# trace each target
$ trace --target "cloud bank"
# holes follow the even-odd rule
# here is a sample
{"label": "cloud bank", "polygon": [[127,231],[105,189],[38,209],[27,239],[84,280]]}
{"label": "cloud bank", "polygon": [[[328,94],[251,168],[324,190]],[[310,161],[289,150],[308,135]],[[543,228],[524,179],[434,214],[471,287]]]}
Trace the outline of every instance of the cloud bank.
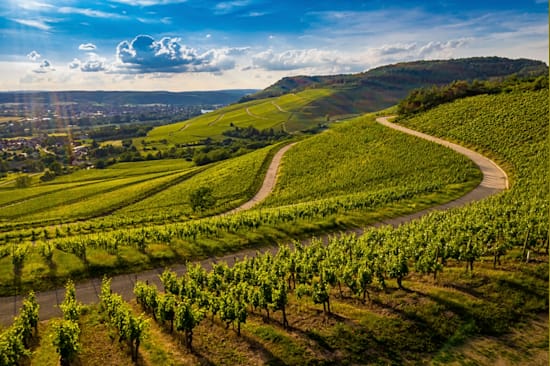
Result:
{"label": "cloud bank", "polygon": [[191,72],[220,72],[234,68],[236,63],[234,58],[246,52],[247,48],[228,48],[214,49],[201,53],[195,49],[182,44],[179,38],[164,37],[158,41],[148,35],[139,35],[131,41],[123,41],[118,44],[116,51],[116,60],[114,72],[134,74],[143,73],[168,73]]}

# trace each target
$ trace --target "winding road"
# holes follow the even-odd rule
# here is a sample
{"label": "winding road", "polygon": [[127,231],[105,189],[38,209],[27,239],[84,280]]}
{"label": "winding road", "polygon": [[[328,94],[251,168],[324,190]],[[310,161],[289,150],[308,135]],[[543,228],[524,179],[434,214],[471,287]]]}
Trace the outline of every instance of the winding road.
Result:
{"label": "winding road", "polygon": [[283,157],[286,152],[297,143],[292,143],[285,146],[278,151],[274,156],[269,166],[264,179],[262,185],[254,197],[240,206],[234,209],[223,214],[222,215],[230,214],[249,209],[256,205],[265,199],[270,195],[274,188],[277,180],[277,173]]}
{"label": "winding road", "polygon": [[[408,215],[382,221],[372,226],[387,225],[397,226],[418,218],[434,210],[444,210],[465,205],[470,202],[477,201],[507,189],[509,184],[507,175],[496,163],[480,154],[456,144],[409,129],[389,122],[387,117],[379,117],[377,122],[388,127],[434,142],[452,149],[472,160],[480,169],[483,174],[483,179],[477,187],[459,199]],[[133,288],[136,280],[147,281],[161,287],[159,276],[165,268],[157,268],[137,273],[118,275],[112,278],[111,286],[113,291],[122,295],[125,300],[133,299]],[[281,149],[273,158],[260,191],[249,201],[228,213],[249,209],[267,197],[272,191],[276,183],[277,172],[283,156],[294,144],[290,144]],[[53,290],[36,293],[37,300],[40,305],[39,319],[43,320],[62,315],[58,306],[63,300],[65,289],[61,288]],[[97,303],[101,284],[101,278],[95,278],[76,284],[76,291],[77,299],[84,304]],[[14,315],[18,313],[22,300],[22,296],[0,297],[0,323],[6,325],[11,324]],[[214,257],[199,261],[205,268],[209,268],[213,262],[222,261],[229,263],[241,258],[254,256],[257,252],[276,251],[277,246],[269,246],[258,249],[247,249],[220,257]],[[178,264],[171,268],[180,276],[185,270],[185,264]],[[362,233],[364,229],[353,229],[348,232]]]}

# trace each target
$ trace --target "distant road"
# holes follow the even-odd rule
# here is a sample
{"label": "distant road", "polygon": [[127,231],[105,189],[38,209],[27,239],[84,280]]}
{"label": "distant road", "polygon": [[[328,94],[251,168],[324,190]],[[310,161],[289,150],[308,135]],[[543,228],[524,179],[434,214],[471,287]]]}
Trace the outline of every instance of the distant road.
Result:
{"label": "distant road", "polygon": [[[480,200],[507,189],[509,184],[507,175],[500,167],[491,160],[474,151],[453,143],[388,122],[388,117],[380,117],[376,121],[383,125],[448,147],[471,159],[480,169],[483,174],[483,179],[477,187],[465,195],[453,201],[411,214],[382,221],[370,226],[390,225],[397,226],[419,218],[435,210],[446,210],[452,208],[459,207],[471,202]],[[133,298],[133,288],[137,280],[146,281],[161,288],[159,276],[165,268],[158,268],[133,274],[126,274],[114,276],[111,283],[113,292],[121,294],[126,301]],[[59,288],[54,290],[40,292],[36,294],[37,300],[40,305],[40,319],[43,320],[62,315],[58,306],[63,300],[65,289]],[[210,268],[212,263],[225,261],[230,264],[239,259],[255,256],[259,252],[264,253],[268,251],[273,253],[277,251],[277,246],[265,246],[267,247],[247,249],[219,257],[212,257],[199,262],[204,268]],[[78,301],[87,304],[97,303],[101,284],[101,278],[95,278],[76,284],[76,293]],[[0,297],[0,324],[10,325],[21,306],[22,296]],[[290,144],[281,149],[274,157],[270,166],[262,187],[266,184],[272,188],[264,190],[269,194],[276,183],[276,173],[284,153],[295,144]],[[171,267],[179,276],[185,272],[185,264],[176,264]],[[244,210],[265,198],[257,198],[255,195],[256,201],[253,199],[237,209]],[[350,229],[348,233],[362,234],[365,229]],[[329,235],[325,235],[321,239],[326,240]],[[268,178],[268,174],[273,174],[272,178]],[[311,239],[306,239],[303,243],[307,243]],[[245,208],[247,204],[251,205]]]}

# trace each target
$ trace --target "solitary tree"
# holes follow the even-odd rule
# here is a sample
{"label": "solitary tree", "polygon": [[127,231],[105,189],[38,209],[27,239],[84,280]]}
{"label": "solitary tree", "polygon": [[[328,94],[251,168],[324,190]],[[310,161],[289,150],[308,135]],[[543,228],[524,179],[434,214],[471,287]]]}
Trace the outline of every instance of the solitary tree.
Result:
{"label": "solitary tree", "polygon": [[16,187],[19,188],[26,188],[31,186],[31,177],[27,175],[21,175],[16,178]]}
{"label": "solitary tree", "polygon": [[189,198],[189,202],[191,207],[193,211],[201,211],[205,210],[214,206],[216,201],[212,194],[212,188],[208,187],[200,187],[190,193]]}

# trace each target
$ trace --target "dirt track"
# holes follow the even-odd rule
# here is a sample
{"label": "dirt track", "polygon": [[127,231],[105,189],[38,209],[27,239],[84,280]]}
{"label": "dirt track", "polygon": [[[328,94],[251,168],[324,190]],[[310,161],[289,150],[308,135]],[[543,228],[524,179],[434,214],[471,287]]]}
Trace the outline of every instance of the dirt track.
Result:
{"label": "dirt track", "polygon": [[[418,218],[434,210],[444,210],[465,205],[470,202],[477,201],[502,191],[508,188],[508,179],[505,172],[491,160],[473,151],[447,141],[414,131],[388,122],[387,117],[381,117],[376,120],[385,126],[432,141],[450,148],[466,156],[475,162],[480,168],[484,176],[482,182],[473,190],[459,199],[412,214],[382,221],[372,226],[389,225],[397,226]],[[121,294],[125,300],[133,299],[133,287],[137,280],[147,281],[161,287],[159,276],[165,268],[157,268],[138,273],[113,276],[112,281],[112,287],[113,291]],[[40,305],[40,319],[42,320],[61,315],[58,306],[63,300],[64,294],[64,287],[59,289],[37,293],[37,299]],[[276,183],[276,172],[283,154],[293,145],[291,144],[280,150],[274,157],[262,186],[264,193],[258,198],[259,192],[254,198],[237,209],[244,210],[246,204],[254,205],[267,196]],[[77,284],[76,289],[77,299],[85,304],[97,303],[101,282],[100,277]],[[0,298],[0,324],[11,324],[21,305],[22,297],[18,296]],[[213,262],[222,261],[229,263],[241,258],[254,256],[258,251],[263,252],[269,251],[274,252],[278,249],[273,246],[256,249],[248,249],[220,257],[213,257],[199,262],[207,269]],[[172,270],[181,275],[185,270],[185,264],[172,265]],[[363,229],[353,229],[348,232],[362,233]],[[267,178],[272,174],[272,178]],[[275,163],[278,158],[279,162]]]}
{"label": "dirt track", "polygon": [[285,146],[278,151],[274,156],[269,166],[265,177],[262,185],[259,190],[254,197],[240,206],[224,214],[230,214],[249,209],[262,201],[270,195],[274,188],[277,180],[277,173],[282,159],[285,153],[292,147],[297,143],[292,143]]}

